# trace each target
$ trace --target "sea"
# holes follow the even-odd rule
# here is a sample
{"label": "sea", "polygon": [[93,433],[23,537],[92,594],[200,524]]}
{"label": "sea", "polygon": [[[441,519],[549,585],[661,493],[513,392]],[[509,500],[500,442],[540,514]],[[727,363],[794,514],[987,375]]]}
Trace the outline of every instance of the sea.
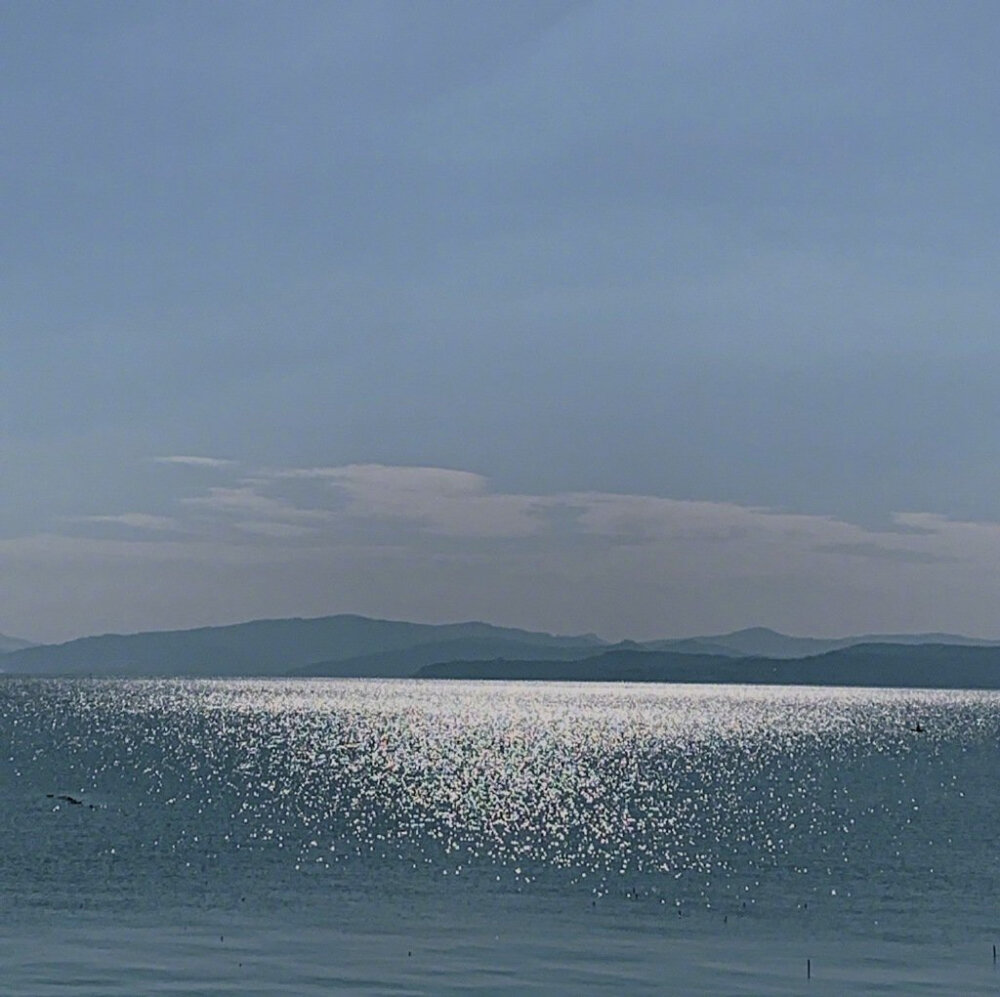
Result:
{"label": "sea", "polygon": [[387,680],[102,680],[1,678],[0,690],[0,993],[14,997],[142,995],[497,994],[993,994],[1000,982],[1000,693],[871,689]]}

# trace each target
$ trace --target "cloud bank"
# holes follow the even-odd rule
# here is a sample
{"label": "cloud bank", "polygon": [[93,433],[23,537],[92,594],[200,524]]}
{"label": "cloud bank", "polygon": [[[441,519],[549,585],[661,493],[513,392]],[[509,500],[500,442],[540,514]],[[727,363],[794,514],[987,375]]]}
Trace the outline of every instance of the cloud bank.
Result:
{"label": "cloud bank", "polygon": [[592,491],[529,494],[499,490],[482,474],[436,467],[351,464],[339,466],[247,468],[230,462],[199,457],[215,480],[194,488],[184,475],[168,513],[133,509],[65,520],[54,530],[0,542],[0,577],[5,615],[2,629],[50,640],[88,632],[199,625],[254,617],[351,612],[434,621],[476,618],[535,628],[649,638],[764,624],[795,632],[833,634],[858,631],[947,629],[992,636],[1000,535],[998,523],[955,521],[929,513],[899,512],[880,530],[839,519],[728,503]]}

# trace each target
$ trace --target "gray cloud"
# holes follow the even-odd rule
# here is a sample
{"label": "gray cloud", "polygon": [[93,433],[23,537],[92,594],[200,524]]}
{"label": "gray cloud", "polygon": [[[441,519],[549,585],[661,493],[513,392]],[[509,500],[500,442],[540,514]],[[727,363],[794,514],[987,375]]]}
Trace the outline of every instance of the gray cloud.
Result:
{"label": "gray cloud", "polygon": [[[144,593],[157,592],[157,610],[176,620],[208,577],[226,589],[209,595],[191,623],[250,617],[268,604],[267,613],[351,611],[432,619],[482,616],[525,625],[648,637],[763,622],[789,629],[832,633],[884,629],[916,629],[924,615],[938,628],[988,632],[996,589],[994,565],[1000,554],[1000,524],[954,521],[930,514],[900,513],[885,532],[836,519],[726,503],[680,500],[651,495],[586,492],[539,494],[504,492],[481,475],[456,469],[369,465],[228,470],[231,480],[179,496],[168,517],[135,512],[94,516],[92,525],[119,530],[119,535],[40,534],[0,543],[9,605],[17,607],[15,573],[65,579],[86,576],[114,598],[105,613],[117,629],[156,625]],[[64,628],[80,618],[89,597],[57,584]]]}
{"label": "gray cloud", "polygon": [[217,469],[231,467],[237,463],[233,460],[203,456],[175,455],[152,458],[155,462],[166,464]]}
{"label": "gray cloud", "polygon": [[923,564],[942,563],[955,560],[955,558],[925,551],[911,550],[887,547],[871,541],[860,541],[851,543],[834,543],[817,546],[815,549],[820,552],[907,563],[918,563]]}

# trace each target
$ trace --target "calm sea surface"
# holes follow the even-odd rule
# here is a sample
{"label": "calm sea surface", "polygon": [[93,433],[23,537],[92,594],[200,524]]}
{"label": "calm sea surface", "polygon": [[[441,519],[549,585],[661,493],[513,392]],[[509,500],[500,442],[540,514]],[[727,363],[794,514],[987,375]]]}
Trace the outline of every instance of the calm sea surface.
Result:
{"label": "calm sea surface", "polygon": [[9,994],[218,994],[624,992],[732,993],[997,992],[1000,981],[991,953],[1000,933],[1000,694],[746,687],[384,681],[109,681],[0,679],[0,971]]}

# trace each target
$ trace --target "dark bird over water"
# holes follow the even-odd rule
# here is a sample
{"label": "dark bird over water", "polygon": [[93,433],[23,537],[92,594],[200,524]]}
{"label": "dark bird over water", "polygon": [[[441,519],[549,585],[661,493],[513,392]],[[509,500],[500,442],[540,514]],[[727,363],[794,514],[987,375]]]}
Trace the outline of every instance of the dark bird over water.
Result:
{"label": "dark bird over water", "polygon": [[73,805],[82,805],[82,801],[69,795],[63,794],[56,794],[48,793],[47,798],[65,801]]}

